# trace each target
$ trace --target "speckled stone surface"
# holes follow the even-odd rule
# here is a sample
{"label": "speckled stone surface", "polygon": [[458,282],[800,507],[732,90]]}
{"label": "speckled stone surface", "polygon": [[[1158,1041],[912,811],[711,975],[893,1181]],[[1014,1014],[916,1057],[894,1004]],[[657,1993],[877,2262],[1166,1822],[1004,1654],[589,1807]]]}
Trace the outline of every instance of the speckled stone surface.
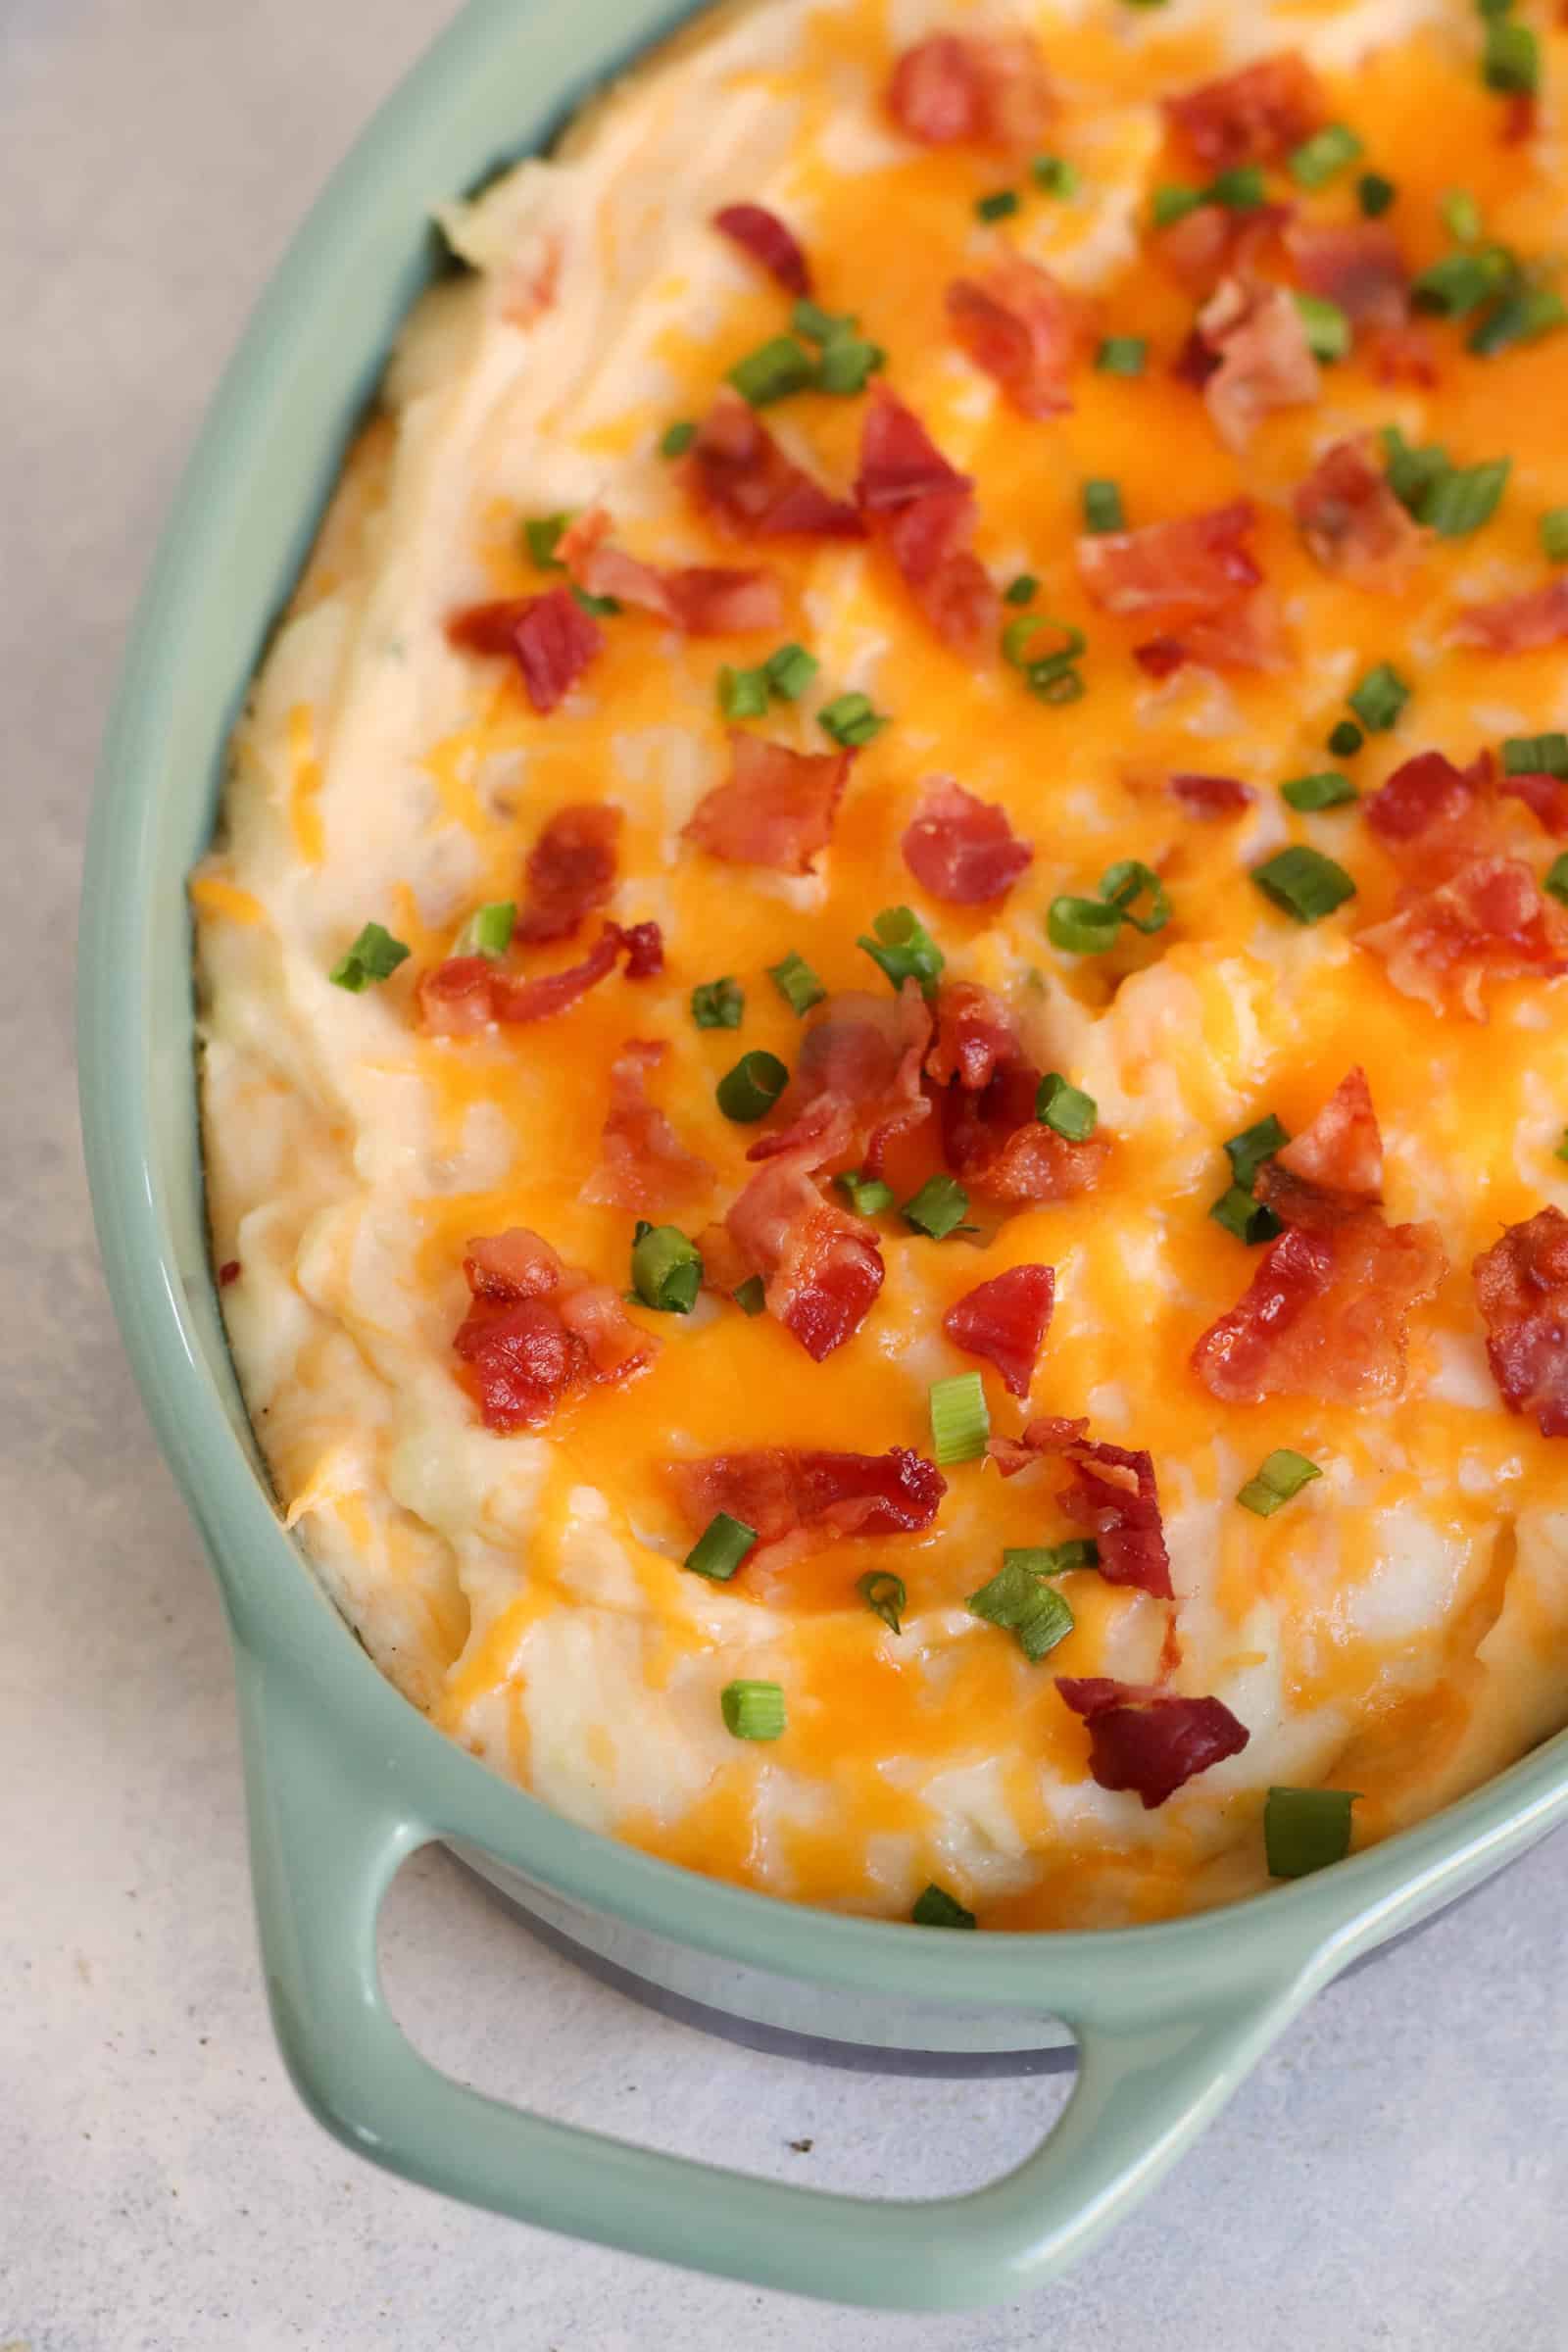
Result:
{"label": "speckled stone surface", "polygon": [[[0,866],[0,1003],[7,1107],[0,1138],[0,2347],[5,2352],[643,2352],[676,2339],[690,2351],[995,2352],[1050,2340],[1077,2351],[1564,2352],[1568,2329],[1568,1839],[1558,1838],[1459,1912],[1324,1997],[1252,2079],[1195,2154],[1106,2249],[1034,2304],[962,2319],[877,2318],[696,2278],[468,2214],[356,2162],[311,2124],[286,2084],[266,2019],[250,1918],[228,1660],[217,1598],[124,1371],[89,1240],[70,1072],[68,960],[88,776],[113,668],[158,520],[217,370],[280,246],[360,122],[448,14],[436,0],[0,0],[0,680],[7,841]],[[1059,2082],[911,2082],[820,2071],[711,2041],[599,1987],[532,1940],[451,1862],[426,1853],[393,1891],[384,1936],[398,2009],[427,2051],[479,2085],[607,2129],[824,2186],[918,2195],[977,2181],[1020,2157],[1061,2103]]]}

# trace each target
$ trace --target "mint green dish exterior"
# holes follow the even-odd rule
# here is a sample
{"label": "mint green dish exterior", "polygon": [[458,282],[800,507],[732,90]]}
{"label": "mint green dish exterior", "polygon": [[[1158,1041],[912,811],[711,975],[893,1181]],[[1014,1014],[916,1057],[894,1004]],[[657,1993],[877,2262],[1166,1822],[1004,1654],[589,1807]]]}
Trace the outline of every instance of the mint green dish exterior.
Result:
{"label": "mint green dish exterior", "polygon": [[[949,1935],[802,1909],[696,1877],[578,1829],[501,1781],[436,1732],[379,1675],[325,1599],[274,1511],[229,1365],[205,1242],[195,1102],[186,871],[209,838],[226,734],[399,320],[430,270],[430,206],[549,136],[582,95],[679,22],[681,0],[473,0],[366,133],[307,221],[228,371],[181,489],[138,619],[104,752],[85,880],[80,979],[81,1102],[99,1234],[122,1329],[150,1414],[209,1548],[235,1642],[260,1935],[277,2035],[301,2095],[341,2139],[389,2169],[504,2215],[757,2283],[884,2308],[935,2309],[1009,2299],[1058,2275],[1160,2178],[1311,1994],[1353,1958],[1455,1897],[1568,1817],[1568,1743],[1558,1739],[1443,1816],[1327,1872],[1225,1912],[1163,1926],[1092,1935]],[[1079,2044],[1079,2079],[1064,2116],[1023,2166],[973,2194],[933,2202],[875,2203],[742,2177],[514,2111],[444,2078],[406,2043],[381,1995],[374,1943],[379,1900],[404,1858],[439,1838],[577,1939],[708,2005],[847,2040],[960,2052]]]}

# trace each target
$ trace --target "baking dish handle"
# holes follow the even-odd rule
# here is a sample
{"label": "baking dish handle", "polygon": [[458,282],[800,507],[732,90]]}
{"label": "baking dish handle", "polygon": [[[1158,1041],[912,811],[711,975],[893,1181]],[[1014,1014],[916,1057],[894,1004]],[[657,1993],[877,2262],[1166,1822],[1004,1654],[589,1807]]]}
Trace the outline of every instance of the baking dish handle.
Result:
{"label": "baking dish handle", "polygon": [[383,1893],[403,1861],[436,1833],[409,1816],[391,1774],[377,1787],[372,1756],[346,1751],[301,1689],[241,1642],[236,1661],[247,1748],[253,1866],[267,1982],[277,2034],[296,2086],[317,2118],[351,2147],[394,2172],[473,2204],[569,2234],[755,2283],[875,2308],[959,2308],[1009,2299],[1054,2278],[1135,2204],[1211,2118],[1311,1989],[1304,1978],[1203,2007],[1172,1989],[1167,2015],[1157,2022],[1065,2016],[1079,2043],[1079,2074],[1066,2109],[1042,2146],[1014,2171],[975,2192],[937,2200],[875,2201],[763,2180],[531,2115],[463,2086],[417,2055],[391,2015],[379,1981],[375,1928]]}

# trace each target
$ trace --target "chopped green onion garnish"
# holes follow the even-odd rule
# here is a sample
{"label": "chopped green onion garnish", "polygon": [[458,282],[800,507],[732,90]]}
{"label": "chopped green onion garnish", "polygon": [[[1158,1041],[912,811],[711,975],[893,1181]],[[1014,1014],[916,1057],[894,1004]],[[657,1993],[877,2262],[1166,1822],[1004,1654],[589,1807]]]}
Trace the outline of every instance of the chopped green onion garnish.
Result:
{"label": "chopped green onion garnish", "polygon": [[774,337],[737,361],[727,372],[727,381],[754,407],[767,406],[809,386],[816,372],[814,362],[799,343],[787,336]]}
{"label": "chopped green onion garnish", "polygon": [[1461,317],[1508,288],[1517,269],[1511,257],[1503,248],[1493,246],[1478,250],[1468,249],[1446,256],[1416,274],[1409,289],[1415,309],[1454,318]]}
{"label": "chopped green onion garnish", "polygon": [[1562,1130],[1562,1137],[1554,1151],[1554,1156],[1563,1161],[1568,1161],[1568,1126]]}
{"label": "chopped green onion garnish", "polygon": [[973,1614],[1013,1634],[1030,1662],[1038,1662],[1074,1630],[1073,1610],[1057,1588],[1027,1563],[1027,1553],[1004,1555],[1004,1565],[986,1584],[967,1596],[966,1605]]}
{"label": "chopped green onion garnish", "polygon": [[384,981],[411,954],[409,947],[395,938],[378,923],[368,922],[328,974],[331,983],[354,993],[361,993],[371,983]]}
{"label": "chopped green onion garnish", "polygon": [[1320,363],[1331,364],[1347,357],[1351,349],[1352,331],[1348,316],[1337,303],[1317,295],[1297,291],[1293,297],[1302,323],[1308,348]]}
{"label": "chopped green onion garnish", "polygon": [[1234,210],[1253,210],[1262,207],[1266,200],[1266,186],[1262,168],[1255,164],[1247,164],[1230,169],[1216,175],[1204,192],[1204,200]]}
{"label": "chopped green onion garnish", "polygon": [[703,1258],[690,1239],[675,1226],[649,1226],[638,1233],[631,1253],[632,1284],[638,1298],[646,1305],[659,1311],[686,1314],[691,1311],[701,1290],[704,1273]]}
{"label": "chopped green onion garnish", "polygon": [[1014,189],[1003,189],[989,193],[977,200],[974,209],[980,219],[987,221],[993,221],[1014,215],[1019,209],[1020,198]]}
{"label": "chopped green onion garnish", "polygon": [[1121,910],[1100,900],[1060,895],[1050,904],[1047,927],[1051,944],[1063,952],[1078,954],[1100,954],[1114,946],[1121,929]]}
{"label": "chopped green onion garnish", "polygon": [[857,1588],[869,1609],[883,1621],[896,1636],[902,1633],[902,1616],[906,1606],[907,1596],[904,1580],[890,1572],[872,1570],[857,1579]]}
{"label": "chopped green onion garnish", "polygon": [[1320,772],[1286,780],[1280,787],[1282,797],[1291,808],[1302,812],[1315,812],[1354,802],[1359,798],[1355,787],[1348,776],[1334,772]]}
{"label": "chopped green onion garnish", "polygon": [[1114,479],[1091,478],[1084,481],[1081,487],[1082,510],[1087,530],[1095,535],[1122,531],[1127,525],[1119,487]]}
{"label": "chopped green onion garnish", "polygon": [[722,1717],[728,1731],[737,1739],[755,1741],[773,1741],[781,1736],[786,1726],[785,1698],[781,1686],[772,1682],[737,1680],[725,1686],[720,1695]]}
{"label": "chopped green onion garnish", "polygon": [[1270,1208],[1254,1200],[1250,1191],[1240,1184],[1233,1184],[1210,1208],[1209,1216],[1248,1247],[1275,1239],[1283,1229],[1281,1221]]}
{"label": "chopped green onion garnish", "polygon": [[1555,564],[1568,562],[1568,505],[1546,511],[1539,519],[1539,532],[1544,552],[1547,560]]}
{"label": "chopped green onion garnish", "polygon": [[1320,188],[1363,153],[1360,140],[1345,123],[1332,123],[1317,132],[1289,154],[1286,168],[1298,185],[1308,189]]}
{"label": "chopped green onion garnish", "polygon": [[1038,591],[1040,583],[1034,574],[1020,573],[1009,583],[1004,593],[1004,602],[1015,607],[1025,606],[1030,603]]}
{"label": "chopped green onion garnish", "polygon": [[719,670],[717,681],[717,699],[722,715],[731,720],[764,715],[769,702],[769,685],[766,673],[762,668],[739,669],[724,664]]}
{"label": "chopped green onion garnish", "polygon": [[557,570],[564,568],[556,554],[556,549],[571,520],[570,514],[564,512],[549,515],[525,518],[523,529],[530,556],[536,567],[545,570]]}
{"label": "chopped green onion garnish", "polygon": [[1075,194],[1080,186],[1080,174],[1077,167],[1065,158],[1052,155],[1041,155],[1033,159],[1030,169],[1034,181],[1043,191],[1065,199]]}
{"label": "chopped green onion garnish", "polygon": [[623,610],[618,600],[612,597],[593,594],[573,581],[570,585],[570,594],[582,610],[596,617],[613,617]]}
{"label": "chopped green onion garnish", "polygon": [[1568,851],[1555,858],[1544,878],[1544,888],[1561,903],[1568,906]]}
{"label": "chopped green onion garnish", "polygon": [[1098,348],[1095,364],[1098,370],[1128,378],[1138,377],[1144,372],[1148,352],[1148,339],[1137,336],[1120,335],[1103,338]]}
{"label": "chopped green onion garnish", "polygon": [[1328,737],[1327,747],[1334,756],[1342,759],[1351,757],[1362,749],[1364,742],[1362,731],[1352,721],[1345,720],[1337,723]]}
{"label": "chopped green onion garnish", "polygon": [[715,1093],[719,1109],[735,1123],[752,1123],[763,1116],[777,1101],[788,1081],[788,1073],[782,1061],[766,1051],[755,1050],[747,1054],[719,1080]]}
{"label": "chopped green onion garnish", "polygon": [[931,1383],[929,1394],[929,1408],[934,1456],[940,1467],[983,1457],[990,1433],[989,1413],[979,1371],[968,1371]]}
{"label": "chopped green onion garnish", "polygon": [[796,301],[791,314],[791,325],[796,334],[823,346],[852,336],[858,331],[858,318],[852,314],[837,315],[829,313],[809,298],[802,297]]}
{"label": "chopped green onion garnish", "polygon": [[1098,1119],[1098,1105],[1092,1097],[1067,1082],[1059,1073],[1050,1072],[1041,1078],[1036,1097],[1036,1118],[1067,1140],[1080,1143],[1093,1135]]}
{"label": "chopped green onion garnish", "polygon": [[901,1213],[911,1226],[934,1239],[944,1239],[962,1223],[968,1213],[969,1200],[966,1190],[949,1175],[937,1175],[928,1179],[911,1199],[904,1203]]}
{"label": "chopped green onion garnish", "polygon": [[671,423],[662,437],[660,445],[661,454],[667,459],[678,458],[688,450],[696,436],[697,426],[693,420],[682,419]]}
{"label": "chopped green onion garnish", "polygon": [[758,1540],[756,1531],[727,1513],[719,1512],[710,1522],[684,1562],[686,1568],[714,1582],[727,1582],[732,1578]]}
{"label": "chopped green onion garnish", "polygon": [[514,902],[498,902],[479,906],[468,918],[455,945],[454,953],[458,955],[477,955],[497,958],[504,955],[511,943],[515,921],[515,906]]}
{"label": "chopped green onion garnish", "polygon": [[1091,1538],[1066,1539],[1057,1545],[1006,1548],[1003,1552],[1004,1568],[1019,1566],[1036,1576],[1052,1576],[1098,1567],[1100,1558],[1099,1544]]}
{"label": "chopped green onion garnish", "polygon": [[1389,426],[1381,435],[1389,483],[1395,494],[1412,514],[1419,515],[1424,500],[1433,487],[1453,469],[1446,449],[1440,445],[1413,446],[1407,442],[1397,426]]}
{"label": "chopped green onion garnish", "polygon": [[1341,1860],[1350,1851],[1351,1808],[1359,1792],[1272,1786],[1266,1794],[1263,1827],[1267,1869],[1273,1878],[1298,1879]]}
{"label": "chopped green onion garnish", "polygon": [[820,979],[797,953],[792,951],[777,964],[766,968],[768,976],[796,1014],[800,1016],[826,998],[826,991]]}
{"label": "chopped green onion garnish", "polygon": [[[1105,902],[1142,933],[1152,936],[1165,926],[1172,914],[1171,903],[1162,881],[1153,869],[1141,860],[1120,860],[1110,866],[1101,878],[1100,889]],[[1142,916],[1135,910],[1139,901],[1147,892],[1150,902],[1148,913]]]}
{"label": "chopped green onion garnish", "polygon": [[976,1916],[960,1904],[944,1888],[933,1883],[928,1885],[912,1906],[910,1917],[912,1923],[923,1927],[959,1930],[975,1930]]}
{"label": "chopped green onion garnish", "polygon": [[1467,337],[1467,347],[1473,354],[1489,357],[1537,339],[1568,320],[1568,304],[1554,290],[1544,287],[1526,287],[1505,295]]}
{"label": "chopped green onion garnish", "polygon": [[1410,690],[1391,664],[1385,662],[1377,665],[1364,676],[1346,699],[1367,733],[1386,731],[1393,727],[1410,695]]}
{"label": "chopped green onion garnish", "polygon": [[749,1318],[760,1315],[765,1310],[765,1284],[760,1276],[753,1276],[742,1283],[733,1295],[734,1301]]}
{"label": "chopped green onion garnish", "polygon": [[1420,518],[1440,536],[1456,537],[1469,535],[1486,523],[1495,512],[1511,469],[1511,461],[1507,458],[1455,469],[1434,484],[1421,503]]}
{"label": "chopped green onion garnish", "polygon": [[892,1189],[882,1180],[863,1176],[860,1172],[851,1170],[840,1174],[833,1180],[844,1191],[856,1212],[863,1217],[881,1213],[893,1204],[894,1197]]}
{"label": "chopped green onion garnish", "polygon": [[1281,851],[1250,871],[1254,883],[1275,905],[1303,924],[1316,922],[1355,895],[1355,882],[1342,866],[1315,850],[1300,844]]}
{"label": "chopped green onion garnish", "polygon": [[1298,1494],[1304,1486],[1322,1475],[1320,1466],[1292,1449],[1282,1448],[1269,1452],[1254,1477],[1247,1481],[1237,1494],[1236,1500],[1250,1511],[1261,1517],[1270,1516]]}
{"label": "chopped green onion garnish", "polygon": [[1271,1113],[1224,1143],[1223,1149],[1230,1161],[1235,1183],[1250,1194],[1259,1168],[1289,1143],[1290,1135],[1276,1115]]}
{"label": "chopped green onion garnish", "polygon": [[1540,48],[1534,30],[1510,16],[1495,15],[1487,20],[1483,55],[1483,77],[1489,89],[1507,94],[1535,94],[1540,86]]}
{"label": "chopped green onion garnish", "polygon": [[856,943],[872,957],[898,991],[906,978],[915,977],[927,997],[933,997],[946,957],[910,908],[900,906],[882,909],[873,919],[873,937],[860,936]]}
{"label": "chopped green onion garnish", "polygon": [[1503,740],[1501,751],[1504,772],[1509,775],[1540,774],[1568,779],[1568,733],[1550,732],[1534,737],[1510,737]]}
{"label": "chopped green onion garnish", "polygon": [[[1002,647],[1005,660],[1014,667],[1027,670],[1041,660],[1074,660],[1084,652],[1088,643],[1084,633],[1073,625],[1047,615],[1030,613],[1007,622],[1003,630]],[[1043,632],[1053,632],[1063,641],[1048,655],[1036,656],[1031,649]]]}
{"label": "chopped green onion garnish", "polygon": [[1201,191],[1177,183],[1167,183],[1154,188],[1152,199],[1152,218],[1154,227],[1170,226],[1200,207],[1204,200]]}
{"label": "chopped green onion garnish", "polygon": [[1465,245],[1479,243],[1483,230],[1481,211],[1476,199],[1468,189],[1456,188],[1446,192],[1440,203],[1440,215],[1446,227],[1456,242]]}
{"label": "chopped green onion garnish", "polygon": [[815,388],[826,395],[853,396],[864,390],[869,377],[885,367],[887,355],[882,346],[858,338],[849,337],[826,344],[822,352],[814,378]]}
{"label": "chopped green onion garnish", "polygon": [[736,1029],[741,1025],[745,1003],[744,992],[732,976],[726,975],[712,981],[695,986],[691,994],[690,1005],[693,1022],[700,1029]]}
{"label": "chopped green onion garnish", "polygon": [[763,666],[769,686],[774,696],[785,702],[795,702],[815,677],[819,667],[818,660],[798,644],[791,642],[777,649]]}
{"label": "chopped green onion garnish", "polygon": [[888,722],[886,715],[877,713],[867,697],[862,693],[847,692],[830,701],[816,713],[818,723],[829,736],[846,748],[857,748],[869,742]]}
{"label": "chopped green onion garnish", "polygon": [[1396,200],[1397,192],[1396,185],[1381,173],[1369,172],[1361,175],[1357,182],[1357,200],[1363,217],[1370,219],[1379,218],[1389,210]]}

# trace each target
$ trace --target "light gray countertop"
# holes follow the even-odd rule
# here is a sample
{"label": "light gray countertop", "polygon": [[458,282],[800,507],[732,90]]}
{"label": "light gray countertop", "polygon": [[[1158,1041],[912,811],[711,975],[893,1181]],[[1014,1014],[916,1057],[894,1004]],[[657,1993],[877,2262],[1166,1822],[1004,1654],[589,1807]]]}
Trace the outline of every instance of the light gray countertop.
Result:
{"label": "light gray countertop", "polygon": [[[0,0],[0,687],[9,838],[0,865],[6,1107],[0,1234],[0,2352],[639,2352],[677,2338],[694,2352],[1023,2347],[1044,2340],[1119,2352],[1562,2352],[1568,2337],[1568,1842],[1559,1837],[1455,1914],[1320,1999],[1135,2221],[1059,2289],[1007,2312],[938,2320],[855,2314],[677,2274],[473,2215],[370,2170],[322,2134],[293,2098],[269,2032],[252,1933],[228,1657],[218,1601],[122,1364],[89,1237],[71,1077],[69,955],[88,779],[112,672],[160,516],[217,371],[286,236],[365,116],[449,13],[443,0]],[[531,1940],[451,1863],[426,1853],[393,1890],[384,1938],[399,2010],[429,2053],[476,2083],[557,2114],[825,2186],[920,2194],[977,2181],[1021,2156],[1061,2100],[1057,2082],[913,2082],[821,2071],[714,2042],[603,1989]]]}

